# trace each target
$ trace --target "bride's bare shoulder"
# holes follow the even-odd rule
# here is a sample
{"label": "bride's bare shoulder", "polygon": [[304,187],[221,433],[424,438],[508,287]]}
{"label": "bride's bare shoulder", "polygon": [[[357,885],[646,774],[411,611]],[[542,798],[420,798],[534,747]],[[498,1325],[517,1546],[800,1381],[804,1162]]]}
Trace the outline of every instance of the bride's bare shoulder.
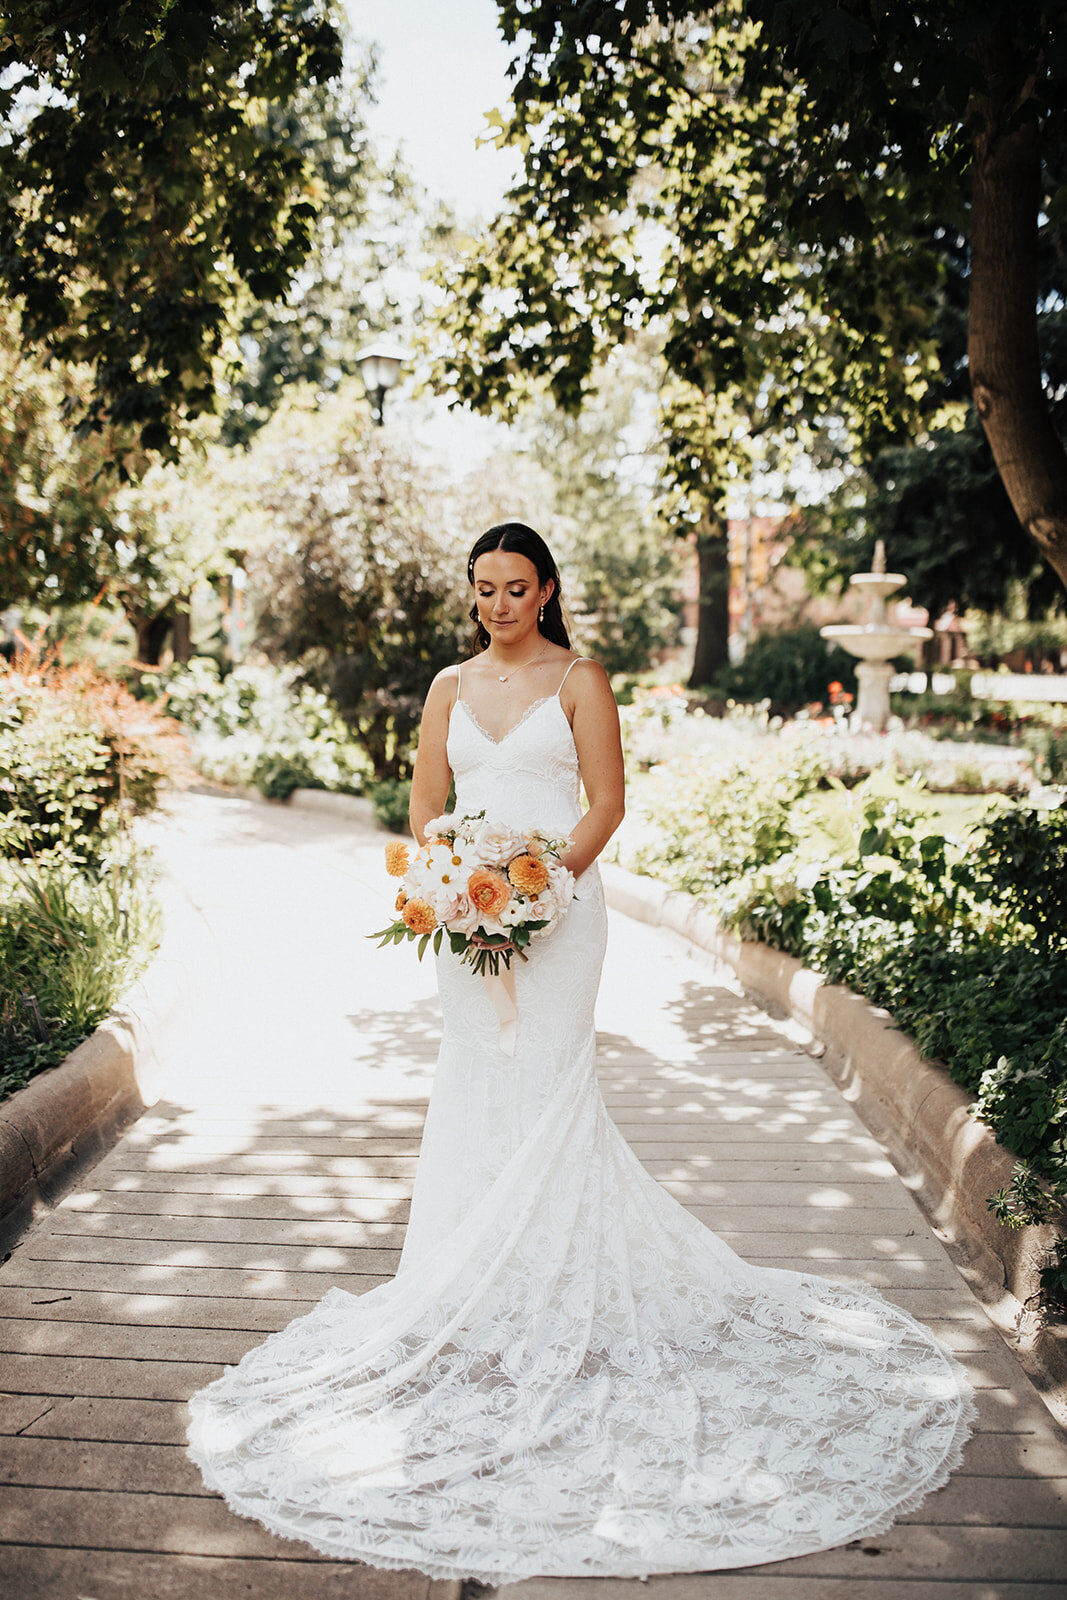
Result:
{"label": "bride's bare shoulder", "polygon": [[593,658],[572,652],[566,683],[568,688],[573,687],[577,693],[600,693],[606,685],[610,693],[610,681],[605,668]]}
{"label": "bride's bare shoulder", "polygon": [[431,682],[426,698],[426,704],[429,709],[450,707],[458,696],[461,682],[460,670],[467,663],[456,663],[445,667],[438,671]]}

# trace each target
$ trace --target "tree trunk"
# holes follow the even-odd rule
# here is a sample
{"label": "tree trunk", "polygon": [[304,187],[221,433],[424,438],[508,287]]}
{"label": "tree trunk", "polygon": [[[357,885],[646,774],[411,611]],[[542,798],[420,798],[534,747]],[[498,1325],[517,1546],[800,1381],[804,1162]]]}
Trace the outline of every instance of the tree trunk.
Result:
{"label": "tree trunk", "polygon": [[708,687],[728,659],[729,605],[729,562],[725,519],[708,517],[702,519],[697,531],[696,546],[699,582],[697,636],[692,670],[688,687],[693,688]]}
{"label": "tree trunk", "polygon": [[188,662],[192,655],[191,624],[191,596],[187,593],[177,596],[172,622],[172,651],[175,662]]}
{"label": "tree trunk", "polygon": [[129,619],[135,630],[137,643],[137,662],[143,666],[158,666],[167,636],[172,626],[172,613],[169,607],[163,611],[152,615],[138,613],[132,614]]}
{"label": "tree trunk", "polygon": [[973,394],[1002,482],[1023,527],[1067,588],[1067,456],[1054,428],[1043,390],[1037,336],[1038,220],[1041,192],[1041,159],[1037,121],[1012,105],[989,101],[975,145],[972,200],[970,302],[968,352]]}

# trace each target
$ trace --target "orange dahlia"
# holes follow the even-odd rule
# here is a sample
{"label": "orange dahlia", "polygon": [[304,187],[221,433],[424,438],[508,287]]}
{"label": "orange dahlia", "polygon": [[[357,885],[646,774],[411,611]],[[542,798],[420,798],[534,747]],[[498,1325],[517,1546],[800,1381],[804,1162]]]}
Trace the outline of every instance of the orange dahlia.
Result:
{"label": "orange dahlia", "polygon": [[392,840],[385,845],[385,855],[386,869],[388,874],[395,877],[403,877],[408,869],[409,863],[408,846],[402,841]]}
{"label": "orange dahlia", "polygon": [[511,890],[507,879],[500,872],[487,868],[476,868],[469,876],[467,891],[470,901],[482,915],[497,916],[508,903],[511,897]]}
{"label": "orange dahlia", "polygon": [[512,860],[507,870],[511,882],[522,894],[533,897],[540,893],[549,883],[549,870],[543,861],[529,854],[522,854]]}
{"label": "orange dahlia", "polygon": [[405,891],[402,887],[398,892],[395,904],[395,908],[398,912],[402,910],[407,900],[407,896]]}
{"label": "orange dahlia", "polygon": [[437,916],[432,906],[425,900],[415,898],[407,901],[402,909],[402,919],[406,926],[419,934],[428,934],[434,932],[437,926]]}

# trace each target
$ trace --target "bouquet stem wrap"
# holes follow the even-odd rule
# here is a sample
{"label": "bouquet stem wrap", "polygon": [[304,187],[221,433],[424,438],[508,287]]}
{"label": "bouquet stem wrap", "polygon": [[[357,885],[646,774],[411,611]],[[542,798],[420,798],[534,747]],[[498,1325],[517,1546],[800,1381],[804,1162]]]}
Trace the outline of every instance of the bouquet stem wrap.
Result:
{"label": "bouquet stem wrap", "polygon": [[515,992],[515,973],[510,964],[504,964],[496,971],[483,970],[482,979],[500,1022],[500,1049],[508,1057],[514,1056],[516,1032],[517,1010]]}

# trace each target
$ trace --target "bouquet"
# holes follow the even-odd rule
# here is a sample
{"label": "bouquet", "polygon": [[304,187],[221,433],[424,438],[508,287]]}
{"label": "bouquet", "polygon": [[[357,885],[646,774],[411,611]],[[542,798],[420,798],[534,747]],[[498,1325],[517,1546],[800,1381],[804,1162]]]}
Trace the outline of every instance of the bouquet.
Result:
{"label": "bouquet", "polygon": [[473,816],[443,815],[426,826],[426,843],[414,851],[403,841],[391,841],[385,848],[387,872],[402,880],[396,902],[398,921],[372,935],[382,945],[418,938],[420,960],[431,940],[437,954],[446,935],[451,949],[483,976],[498,976],[501,964],[508,968],[514,955],[525,961],[530,939],[548,932],[564,914],[573,896],[574,878],[558,858],[571,841],[532,830],[520,830],[486,819],[483,811]]}

